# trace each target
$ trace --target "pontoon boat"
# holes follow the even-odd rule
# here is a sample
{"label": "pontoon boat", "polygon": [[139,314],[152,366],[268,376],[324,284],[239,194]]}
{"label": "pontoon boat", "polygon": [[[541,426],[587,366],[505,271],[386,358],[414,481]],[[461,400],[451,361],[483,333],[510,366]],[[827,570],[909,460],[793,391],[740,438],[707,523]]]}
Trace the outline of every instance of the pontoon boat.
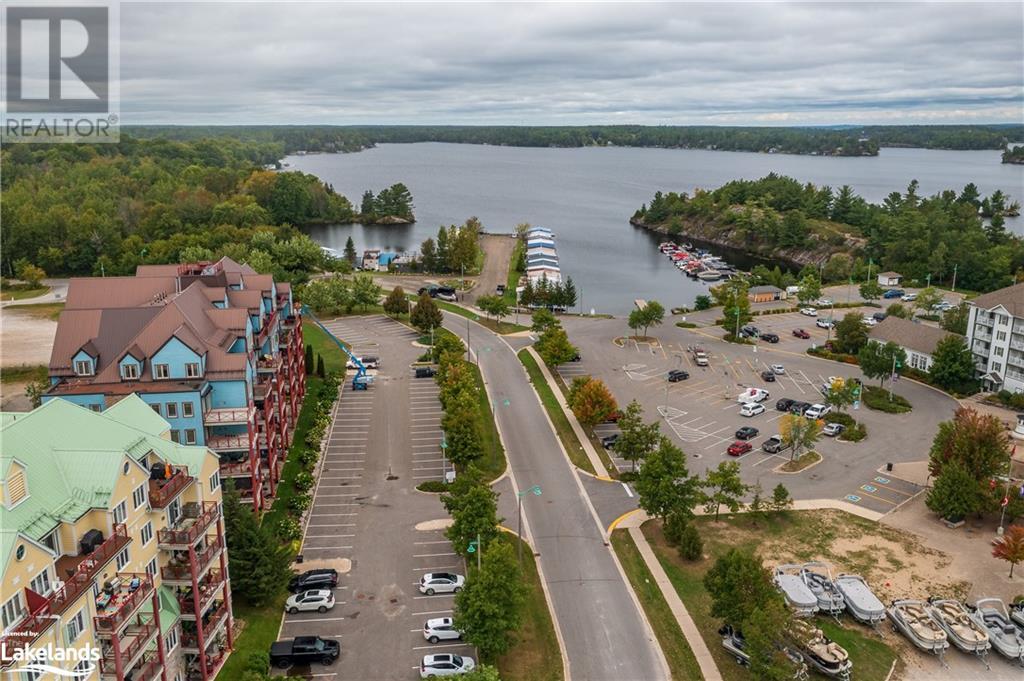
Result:
{"label": "pontoon boat", "polygon": [[1006,606],[1000,598],[986,598],[977,600],[970,615],[972,619],[987,630],[991,644],[1001,655],[1024,666],[1024,633],[1014,625]]}
{"label": "pontoon boat", "polygon": [[887,612],[894,631],[898,631],[908,638],[913,644],[922,650],[941,656],[949,646],[947,634],[939,624],[930,614],[925,601],[906,599],[893,601]]}
{"label": "pontoon boat", "polygon": [[806,585],[817,598],[819,610],[837,617],[846,607],[844,598],[837,589],[828,566],[821,562],[808,562],[803,565],[800,572],[800,577]]}
{"label": "pontoon boat", "polygon": [[819,609],[818,600],[816,596],[800,576],[801,566],[793,564],[786,564],[776,567],[774,574],[774,581],[778,589],[782,592],[787,604],[797,616],[808,617],[816,613]]}
{"label": "pontoon boat", "polygon": [[866,582],[860,575],[846,574],[840,574],[835,578],[834,583],[838,592],[843,596],[847,610],[857,621],[875,626],[886,619],[886,611],[884,606],[869,588]]}

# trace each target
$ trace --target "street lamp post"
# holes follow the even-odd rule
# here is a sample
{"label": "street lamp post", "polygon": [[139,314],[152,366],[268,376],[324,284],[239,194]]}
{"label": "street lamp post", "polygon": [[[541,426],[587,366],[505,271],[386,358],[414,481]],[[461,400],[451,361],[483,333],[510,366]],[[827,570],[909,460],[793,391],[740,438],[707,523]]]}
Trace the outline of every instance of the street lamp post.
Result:
{"label": "street lamp post", "polygon": [[531,493],[539,497],[542,493],[540,485],[535,485],[530,488],[517,493],[517,534],[519,541],[517,548],[518,559],[521,566],[522,563],[522,546],[523,542],[522,535],[522,497],[527,494]]}

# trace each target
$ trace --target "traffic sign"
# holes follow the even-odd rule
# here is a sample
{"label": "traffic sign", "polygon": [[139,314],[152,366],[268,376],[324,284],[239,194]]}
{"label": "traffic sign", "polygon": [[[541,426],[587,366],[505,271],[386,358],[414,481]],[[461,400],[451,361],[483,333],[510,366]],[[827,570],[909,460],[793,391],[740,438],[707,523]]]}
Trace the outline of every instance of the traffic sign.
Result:
{"label": "traffic sign", "polygon": [[476,540],[472,540],[467,548],[467,552],[471,554],[476,552],[477,548],[477,542]]}

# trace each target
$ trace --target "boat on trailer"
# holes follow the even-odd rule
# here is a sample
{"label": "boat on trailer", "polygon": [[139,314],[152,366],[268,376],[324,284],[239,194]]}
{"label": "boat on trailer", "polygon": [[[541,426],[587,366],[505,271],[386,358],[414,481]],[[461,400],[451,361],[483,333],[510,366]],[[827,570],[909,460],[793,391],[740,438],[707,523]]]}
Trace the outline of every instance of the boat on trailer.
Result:
{"label": "boat on trailer", "polygon": [[886,619],[886,610],[883,604],[874,594],[860,575],[850,574],[839,574],[834,581],[837,591],[843,596],[847,611],[858,621],[874,627]]}
{"label": "boat on trailer", "polygon": [[929,599],[929,611],[931,615],[945,632],[948,640],[961,651],[978,656],[988,668],[987,655],[992,646],[987,629],[972,619],[966,607],[959,601],[951,599]]}
{"label": "boat on trailer", "polygon": [[819,611],[829,614],[836,618],[843,612],[846,606],[844,597],[837,589],[828,565],[821,562],[814,561],[803,564],[800,571],[800,577],[818,600]]}
{"label": "boat on trailer", "polygon": [[930,613],[925,601],[910,599],[902,599],[893,601],[887,612],[894,632],[900,632],[907,638],[919,649],[935,654],[942,660],[944,665],[943,655],[950,645],[945,631]]}
{"label": "boat on trailer", "polygon": [[800,573],[802,566],[794,564],[784,564],[775,568],[773,579],[776,586],[783,595],[787,604],[796,616],[809,617],[815,614],[819,609],[817,597],[801,578]]}
{"label": "boat on trailer", "polygon": [[1024,667],[1024,631],[1017,627],[1011,617],[1011,613],[1000,598],[985,598],[977,600],[973,606],[969,606],[971,617],[975,622],[987,630],[992,647],[1000,654]]}
{"label": "boat on trailer", "polygon": [[832,678],[847,681],[850,677],[853,665],[848,653],[842,646],[827,638],[821,630],[810,623],[802,620],[793,620],[790,633],[791,637],[799,649],[808,665],[823,675]]}

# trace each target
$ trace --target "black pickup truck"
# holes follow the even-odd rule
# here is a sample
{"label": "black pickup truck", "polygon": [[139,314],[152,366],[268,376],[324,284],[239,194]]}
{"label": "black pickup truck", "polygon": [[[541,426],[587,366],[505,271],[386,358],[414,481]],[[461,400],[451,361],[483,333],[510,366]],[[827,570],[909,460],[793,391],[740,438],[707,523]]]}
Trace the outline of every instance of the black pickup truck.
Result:
{"label": "black pickup truck", "polygon": [[340,645],[337,641],[324,639],[317,637],[305,636],[287,640],[274,642],[270,649],[270,661],[272,665],[282,669],[287,669],[295,665],[309,665],[316,662],[326,665],[334,663],[340,655]]}

